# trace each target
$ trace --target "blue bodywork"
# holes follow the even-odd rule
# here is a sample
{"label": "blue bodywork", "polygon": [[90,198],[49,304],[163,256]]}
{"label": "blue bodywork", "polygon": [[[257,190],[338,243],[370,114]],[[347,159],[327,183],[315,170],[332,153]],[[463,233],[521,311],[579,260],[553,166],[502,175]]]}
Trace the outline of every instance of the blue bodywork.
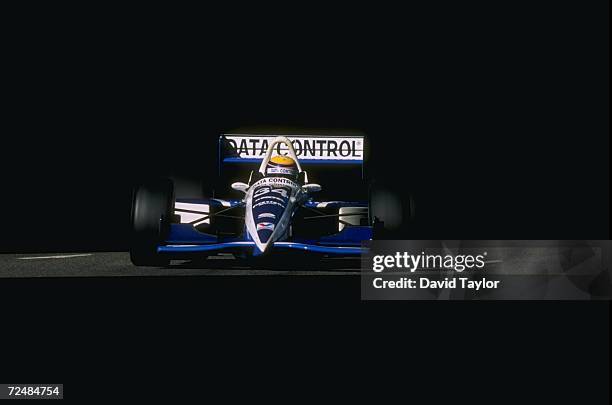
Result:
{"label": "blue bodywork", "polygon": [[[193,225],[186,223],[171,224],[169,236],[158,248],[159,253],[177,256],[201,253],[209,254],[217,252],[241,252],[258,256],[259,252],[246,230],[241,237],[222,237],[198,231]],[[362,241],[372,239],[372,226],[346,226],[339,233],[323,236],[316,239],[293,238],[287,241],[275,242],[272,251],[299,251],[338,256],[360,256],[363,252]],[[180,199],[176,202],[185,202],[207,204],[220,208],[227,207],[228,203],[232,207],[242,204],[240,200],[223,200],[209,199],[205,200],[193,199]],[[325,203],[327,207],[339,208],[344,206],[357,207],[362,206],[367,208],[367,204],[359,202],[351,202],[334,201]],[[304,206],[315,208],[322,203],[312,201],[307,201]]]}
{"label": "blue bodywork", "polygon": [[[223,237],[201,232],[189,223],[171,224],[169,236],[158,248],[158,253],[173,255],[174,257],[187,256],[200,253],[207,254],[224,251],[245,254],[257,255],[261,253],[245,229],[240,237]],[[372,226],[345,226],[340,232],[330,235],[323,235],[315,239],[308,239],[293,237],[286,241],[276,242],[271,246],[273,251],[298,251],[339,256],[358,256],[363,252],[362,241],[372,239]],[[244,165],[252,165],[260,163],[262,159],[250,159],[242,157],[235,153],[228,153],[225,147],[225,135],[220,135],[218,146],[218,174],[222,175],[224,167],[240,167]],[[363,157],[353,159],[348,160],[320,159],[300,159],[300,164],[330,167],[336,165],[355,167],[354,175],[359,176],[363,179],[364,173]],[[220,210],[238,206],[242,204],[242,200],[196,199],[181,199],[176,202],[203,204],[209,205],[211,209]],[[323,203],[308,200],[303,206],[314,209],[322,208],[322,204],[326,208],[357,207],[367,207],[368,203],[360,202],[330,201]]]}

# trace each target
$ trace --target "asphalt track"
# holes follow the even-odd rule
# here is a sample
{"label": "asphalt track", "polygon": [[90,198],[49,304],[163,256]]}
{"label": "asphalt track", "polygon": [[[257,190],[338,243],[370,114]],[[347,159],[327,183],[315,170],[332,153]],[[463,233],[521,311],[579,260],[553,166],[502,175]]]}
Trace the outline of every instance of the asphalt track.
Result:
{"label": "asphalt track", "polygon": [[127,252],[81,252],[77,253],[46,253],[0,254],[0,278],[12,278],[21,277],[28,278],[51,277],[106,277],[129,276],[175,276],[230,275],[234,276],[247,275],[284,275],[308,276],[333,275],[359,275],[359,259],[336,258],[332,259],[324,259],[309,263],[278,263],[257,267],[251,267],[229,255],[212,256],[203,261],[173,261],[169,267],[154,268],[146,267],[137,267],[132,265]]}

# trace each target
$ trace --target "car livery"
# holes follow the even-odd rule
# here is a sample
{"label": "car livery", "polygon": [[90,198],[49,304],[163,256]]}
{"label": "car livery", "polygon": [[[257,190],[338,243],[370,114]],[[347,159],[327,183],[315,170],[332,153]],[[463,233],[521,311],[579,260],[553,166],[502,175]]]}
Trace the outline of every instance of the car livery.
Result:
{"label": "car livery", "polygon": [[[231,188],[241,193],[243,197],[234,199],[212,198],[192,199],[174,198],[172,181],[162,180],[141,185],[134,193],[132,211],[133,243],[130,251],[133,264],[157,266],[168,264],[171,259],[185,259],[228,251],[238,257],[268,255],[286,251],[298,251],[333,256],[359,256],[363,251],[362,242],[372,239],[377,223],[382,223],[370,206],[369,200],[353,201],[332,200],[318,201],[314,197],[323,187],[309,181],[305,168],[324,168],[323,173],[337,165],[343,165],[344,170],[354,168],[353,174],[359,181],[363,181],[363,171],[365,138],[361,136],[292,136],[227,134],[219,138],[219,178],[226,179],[233,176],[244,176],[249,181],[232,183]],[[295,178],[287,175],[296,172],[283,164],[284,160],[296,163],[297,171]],[[260,165],[258,170],[253,170],[254,162]]]}

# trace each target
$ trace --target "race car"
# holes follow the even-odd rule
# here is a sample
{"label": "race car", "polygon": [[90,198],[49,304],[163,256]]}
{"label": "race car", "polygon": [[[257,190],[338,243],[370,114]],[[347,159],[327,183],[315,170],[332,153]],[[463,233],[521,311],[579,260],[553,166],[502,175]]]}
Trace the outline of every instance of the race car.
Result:
{"label": "race car", "polygon": [[[239,198],[217,198],[218,190],[209,198],[175,198],[173,182],[166,178],[140,185],[135,189],[132,202],[132,241],[130,252],[132,263],[138,266],[166,266],[174,259],[186,260],[206,257],[220,252],[231,253],[237,258],[279,257],[288,252],[322,256],[360,256],[363,251],[362,242],[373,238],[386,229],[401,227],[404,211],[402,201],[383,188],[379,189],[367,183],[364,174],[364,158],[365,140],[364,136],[292,136],[225,134],[219,138],[219,177],[222,183],[233,177],[243,176],[244,182],[232,182],[231,187]],[[306,167],[318,173],[319,177],[329,179],[332,190],[354,191],[365,185],[364,199],[355,201],[331,200],[322,201],[315,198],[324,186],[310,182]]]}

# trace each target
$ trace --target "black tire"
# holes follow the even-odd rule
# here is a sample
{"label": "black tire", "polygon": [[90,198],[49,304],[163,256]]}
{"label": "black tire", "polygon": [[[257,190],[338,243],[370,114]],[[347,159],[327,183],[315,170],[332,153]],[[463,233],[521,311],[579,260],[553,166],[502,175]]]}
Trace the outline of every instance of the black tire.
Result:
{"label": "black tire", "polygon": [[369,195],[369,221],[374,229],[374,239],[390,239],[406,237],[408,228],[414,221],[415,211],[414,199],[412,195],[401,191],[398,187],[377,182],[373,182],[370,186]]}
{"label": "black tire", "polygon": [[130,251],[130,257],[133,264],[139,266],[156,266],[160,267],[169,265],[170,259],[157,253],[157,248],[161,242],[165,240],[169,232],[174,213],[174,192],[172,180],[162,179],[141,185],[134,191],[132,203],[132,241]]}

